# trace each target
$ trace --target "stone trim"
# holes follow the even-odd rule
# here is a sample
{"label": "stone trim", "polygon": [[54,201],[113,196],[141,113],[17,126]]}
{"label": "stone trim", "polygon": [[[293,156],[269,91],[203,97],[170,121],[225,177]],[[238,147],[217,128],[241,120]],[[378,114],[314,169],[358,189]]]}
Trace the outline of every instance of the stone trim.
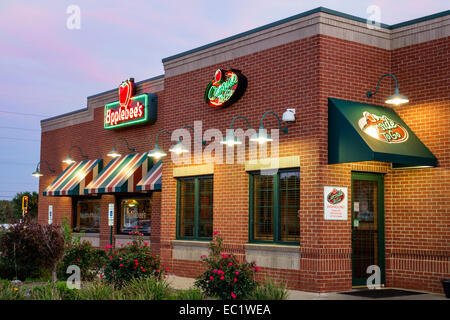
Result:
{"label": "stone trim", "polygon": [[291,168],[295,168],[300,167],[300,156],[287,156],[289,157],[270,158],[254,160],[249,160],[245,162],[245,171],[268,170],[272,169]]}
{"label": "stone trim", "polygon": [[172,258],[179,260],[200,261],[200,257],[203,255],[208,255],[209,251],[209,241],[199,241],[177,240],[172,240]]}
{"label": "stone trim", "polygon": [[[129,235],[123,234],[115,234],[117,235],[113,235],[114,239],[115,246],[118,247],[122,244],[127,245],[125,244],[130,243],[133,241],[133,237]],[[150,245],[150,236],[143,236],[143,240],[148,243],[146,244],[149,245]],[[120,244],[117,243],[120,242]]]}
{"label": "stone trim", "polygon": [[320,34],[345,40],[356,42],[386,50],[390,50],[446,37],[450,34],[450,15],[439,16],[431,19],[410,24],[393,29],[383,24],[379,29],[369,29],[364,22],[322,11],[318,11],[306,16],[302,16],[296,19],[286,21],[267,28],[262,27],[257,31],[240,36],[230,37],[229,41],[220,41],[216,44],[207,45],[174,57],[163,59],[166,78],[220,63],[285,44]]}
{"label": "stone trim", "polygon": [[173,170],[173,177],[184,177],[195,176],[213,174],[214,172],[214,164],[210,164],[198,165],[194,166],[184,167],[174,167]]}
{"label": "stone trim", "polygon": [[[87,108],[50,118],[41,120],[41,131],[44,132],[55,130],[69,126],[91,121],[94,121],[94,109],[102,107],[102,108],[108,103],[113,102],[118,100],[117,92],[116,88],[87,98]],[[164,77],[159,77],[159,78],[141,82],[136,84],[136,94],[147,93],[154,93],[164,91]]]}
{"label": "stone trim", "polygon": [[98,233],[85,233],[87,234],[79,233],[72,233],[72,236],[75,237],[80,237],[81,242],[82,241],[85,240],[89,242],[90,242],[93,247],[99,247],[100,245],[100,234]]}
{"label": "stone trim", "polygon": [[300,270],[300,246],[295,246],[263,244],[245,244],[246,261],[250,262],[254,261],[258,267],[262,267],[278,269]]}

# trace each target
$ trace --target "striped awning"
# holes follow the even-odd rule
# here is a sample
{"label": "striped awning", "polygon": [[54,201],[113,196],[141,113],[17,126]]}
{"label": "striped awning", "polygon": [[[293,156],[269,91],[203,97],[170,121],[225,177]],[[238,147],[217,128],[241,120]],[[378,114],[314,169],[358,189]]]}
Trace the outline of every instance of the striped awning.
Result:
{"label": "striped awning", "polygon": [[150,168],[152,162],[147,153],[140,154],[136,153],[113,159],[99,174],[84,190],[85,194],[105,193],[126,192],[135,192],[137,182],[141,180],[147,173],[149,167]]}
{"label": "striped awning", "polygon": [[149,171],[147,175],[139,181],[136,187],[137,192],[138,191],[146,191],[150,190],[159,191],[161,190],[162,170],[162,160],[159,160]]}
{"label": "striped awning", "polygon": [[98,159],[94,160],[87,160],[74,163],[64,170],[61,175],[56,178],[43,192],[43,196],[61,196],[80,195],[84,194],[84,189],[92,180],[96,178],[98,174],[102,169],[103,163],[103,159]]}

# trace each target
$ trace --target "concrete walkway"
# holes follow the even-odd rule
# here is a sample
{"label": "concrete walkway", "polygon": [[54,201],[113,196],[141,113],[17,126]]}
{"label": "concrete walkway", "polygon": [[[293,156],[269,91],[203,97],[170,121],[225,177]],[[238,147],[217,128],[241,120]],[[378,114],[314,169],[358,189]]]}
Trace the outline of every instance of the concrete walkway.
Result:
{"label": "concrete walkway", "polygon": [[[421,292],[421,294],[405,296],[394,297],[386,298],[377,298],[377,299],[361,297],[354,296],[337,293],[316,293],[301,291],[293,290],[289,290],[289,300],[450,300],[450,299],[446,299],[445,295],[430,293]],[[194,279],[190,278],[180,277],[172,275],[168,275],[167,280],[172,288],[177,289],[188,289],[194,287]],[[407,291],[413,291],[412,289]]]}

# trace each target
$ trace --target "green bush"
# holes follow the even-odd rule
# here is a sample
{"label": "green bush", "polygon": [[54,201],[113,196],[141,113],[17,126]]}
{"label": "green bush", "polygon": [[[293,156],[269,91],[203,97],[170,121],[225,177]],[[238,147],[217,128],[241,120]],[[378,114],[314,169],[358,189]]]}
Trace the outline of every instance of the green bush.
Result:
{"label": "green bush", "polygon": [[206,295],[223,299],[245,299],[255,289],[258,284],[256,280],[254,280],[254,276],[258,269],[253,263],[239,263],[237,259],[231,255],[222,254],[223,244],[223,239],[215,233],[213,241],[209,244],[210,252],[208,256],[202,256],[202,262],[207,265],[207,270],[196,279],[195,286],[201,289]]}
{"label": "green bush", "polygon": [[69,289],[66,282],[64,281],[60,281],[56,283],[56,288],[58,292],[61,299],[64,300],[79,300],[80,298],[79,293],[81,289]]}
{"label": "green bush", "polygon": [[287,300],[289,295],[288,291],[284,282],[277,283],[271,279],[266,279],[263,285],[258,285],[248,298],[248,299],[253,300]]}
{"label": "green bush", "polygon": [[58,279],[65,280],[71,275],[66,273],[67,269],[70,265],[77,265],[80,269],[82,281],[91,281],[97,278],[97,277],[106,264],[106,254],[104,250],[100,250],[93,248],[89,241],[83,240],[82,242],[79,237],[74,239],[73,239],[71,243],[66,244],[64,255],[62,260],[58,265]]}
{"label": "green bush", "polygon": [[182,290],[178,290],[173,293],[172,298],[175,300],[202,300],[206,299],[202,291],[196,288],[191,288],[193,289]]}
{"label": "green bush", "polygon": [[116,288],[120,288],[126,283],[135,278],[143,278],[150,277],[156,279],[161,279],[167,268],[160,263],[159,257],[151,254],[149,246],[142,239],[142,234],[135,232],[130,232],[133,236],[133,241],[125,246],[117,249],[109,248],[110,249],[107,254],[107,263],[104,272],[105,280],[109,283],[113,284]]}
{"label": "green bush", "polygon": [[39,285],[35,286],[30,289],[29,288],[30,295],[30,299],[35,300],[61,300],[61,297],[58,290],[57,291],[56,284],[54,283],[47,283],[49,284]]}
{"label": "green bush", "polygon": [[163,279],[156,279],[153,277],[143,277],[141,278],[134,278],[124,285],[121,290],[122,297],[128,300],[165,300],[171,297],[171,290],[167,282]]}
{"label": "green bush", "polygon": [[39,277],[44,273],[48,273],[52,271],[56,271],[56,265],[62,256],[64,249],[64,240],[60,228],[52,225],[40,225],[27,220],[13,226],[5,233],[0,238],[1,251],[0,266],[0,277],[9,279],[16,278],[21,280]]}
{"label": "green bush", "polygon": [[7,280],[4,280],[0,281],[0,300],[24,300],[26,296],[26,292],[23,287],[12,283],[11,281]]}
{"label": "green bush", "polygon": [[80,300],[114,300],[121,299],[122,296],[120,291],[116,291],[113,285],[111,285],[102,281],[96,281],[89,284],[83,288],[78,291],[78,295]]}

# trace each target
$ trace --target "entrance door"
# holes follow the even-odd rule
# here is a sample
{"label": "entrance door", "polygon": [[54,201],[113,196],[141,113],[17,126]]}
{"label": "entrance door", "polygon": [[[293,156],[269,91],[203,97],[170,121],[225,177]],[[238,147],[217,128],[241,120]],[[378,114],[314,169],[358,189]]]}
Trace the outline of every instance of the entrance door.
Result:
{"label": "entrance door", "polygon": [[381,281],[383,285],[385,281],[385,266],[384,259],[385,255],[384,244],[384,180],[382,174],[354,172],[352,172],[352,266],[352,286],[361,286],[366,285],[367,279],[371,274],[367,274],[367,267],[373,265],[379,266],[381,271]]}

